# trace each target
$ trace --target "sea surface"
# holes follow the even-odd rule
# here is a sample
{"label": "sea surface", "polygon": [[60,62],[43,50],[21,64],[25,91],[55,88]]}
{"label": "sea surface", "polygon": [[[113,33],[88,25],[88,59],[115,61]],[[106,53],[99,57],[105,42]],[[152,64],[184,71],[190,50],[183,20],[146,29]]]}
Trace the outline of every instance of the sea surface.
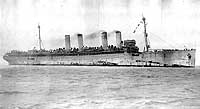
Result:
{"label": "sea surface", "polygon": [[144,68],[122,67],[101,67],[67,66],[0,66],[0,109],[200,109],[200,68]]}

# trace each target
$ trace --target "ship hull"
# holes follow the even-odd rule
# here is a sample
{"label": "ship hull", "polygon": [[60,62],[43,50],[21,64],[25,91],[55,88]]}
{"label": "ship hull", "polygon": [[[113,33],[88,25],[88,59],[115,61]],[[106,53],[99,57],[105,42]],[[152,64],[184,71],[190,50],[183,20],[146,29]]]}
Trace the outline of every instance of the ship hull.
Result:
{"label": "ship hull", "polygon": [[151,52],[131,53],[113,53],[109,54],[83,55],[70,56],[66,55],[36,55],[16,56],[6,56],[6,54],[3,58],[11,65],[52,65],[73,66],[125,66],[146,67],[194,67],[195,65],[195,52],[197,52],[193,49],[194,50],[171,50],[157,51]]}

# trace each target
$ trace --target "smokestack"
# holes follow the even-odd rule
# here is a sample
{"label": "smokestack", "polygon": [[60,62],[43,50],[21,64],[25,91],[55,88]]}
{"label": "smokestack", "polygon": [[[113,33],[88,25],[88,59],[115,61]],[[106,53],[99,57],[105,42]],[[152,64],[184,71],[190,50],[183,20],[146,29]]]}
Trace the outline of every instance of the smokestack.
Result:
{"label": "smokestack", "polygon": [[119,31],[114,32],[116,33],[116,43],[117,47],[121,48],[122,46],[121,42],[122,40],[121,36],[121,32]]}
{"label": "smokestack", "polygon": [[78,42],[78,44],[79,50],[83,49],[83,35],[81,34],[77,34]]}
{"label": "smokestack", "polygon": [[102,32],[101,35],[101,37],[103,49],[107,49],[108,45],[107,36],[107,32]]}
{"label": "smokestack", "polygon": [[65,47],[66,51],[70,51],[71,48],[70,43],[70,35],[65,35]]}

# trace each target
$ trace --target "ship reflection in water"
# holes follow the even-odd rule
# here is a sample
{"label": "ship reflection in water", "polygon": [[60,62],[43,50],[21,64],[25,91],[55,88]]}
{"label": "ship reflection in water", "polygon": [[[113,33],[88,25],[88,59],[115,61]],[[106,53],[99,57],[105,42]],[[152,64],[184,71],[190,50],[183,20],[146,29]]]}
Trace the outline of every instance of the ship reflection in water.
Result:
{"label": "ship reflection in water", "polygon": [[99,109],[108,108],[145,108],[189,108],[200,108],[200,90],[200,69],[196,68],[143,68],[121,67],[105,67],[89,66],[91,67],[77,66],[70,67],[62,66],[8,66],[0,69],[0,108],[4,109],[54,109],[77,108],[101,108]]}

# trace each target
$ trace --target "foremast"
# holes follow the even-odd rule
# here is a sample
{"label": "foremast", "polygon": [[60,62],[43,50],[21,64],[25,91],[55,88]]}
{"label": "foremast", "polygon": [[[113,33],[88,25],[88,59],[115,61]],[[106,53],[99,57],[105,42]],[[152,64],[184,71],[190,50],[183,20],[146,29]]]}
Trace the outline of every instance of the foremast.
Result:
{"label": "foremast", "polygon": [[148,37],[147,39],[148,36],[146,28],[147,24],[146,21],[146,19],[143,15],[142,20],[141,22],[140,20],[140,22],[137,26],[133,32],[134,34],[140,25],[140,23],[143,24],[144,30],[144,40],[145,40],[144,53],[145,51],[148,52],[149,51],[150,45],[148,42]]}
{"label": "foremast", "polygon": [[150,45],[148,43],[148,37],[147,39],[148,35],[146,29],[146,24],[147,26],[146,19],[143,15],[142,22],[144,26],[144,34],[145,42],[145,46],[144,51],[148,52],[150,47]]}
{"label": "foremast", "polygon": [[41,44],[42,42],[40,34],[40,25],[38,24],[39,37],[39,47],[41,52],[42,48]]}

